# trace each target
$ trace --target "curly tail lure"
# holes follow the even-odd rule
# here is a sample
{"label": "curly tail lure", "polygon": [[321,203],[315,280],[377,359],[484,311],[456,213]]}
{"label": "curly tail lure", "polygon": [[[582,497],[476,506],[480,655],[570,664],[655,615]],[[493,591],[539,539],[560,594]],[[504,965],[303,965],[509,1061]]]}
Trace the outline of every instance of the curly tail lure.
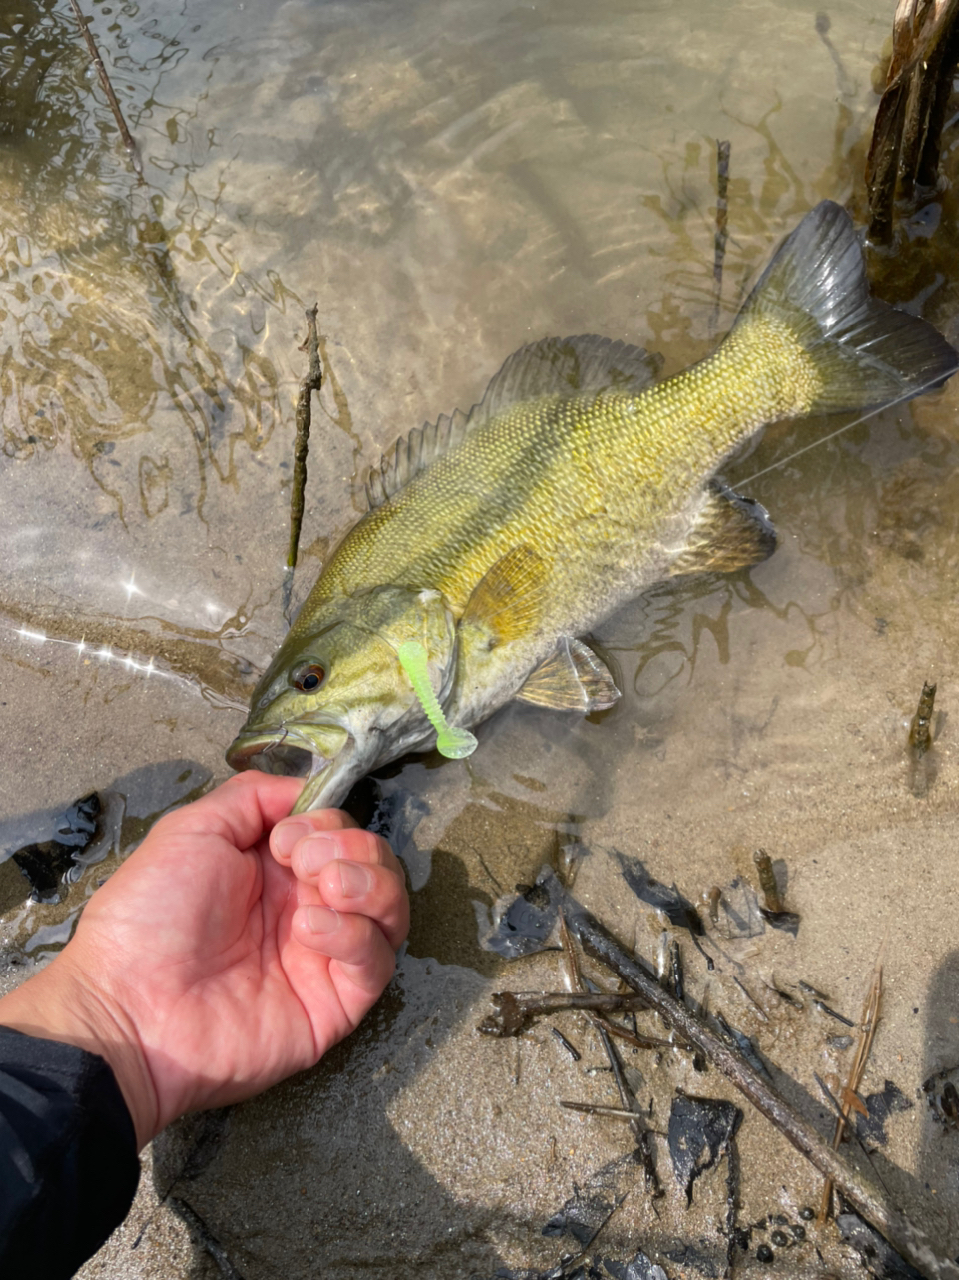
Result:
{"label": "curly tail lure", "polygon": [[399,662],[407,676],[427,718],[437,733],[437,750],[445,757],[455,759],[466,758],[474,752],[478,744],[476,737],[467,730],[449,725],[432,687],[428,674],[426,649],[417,641],[405,641],[396,651]]}

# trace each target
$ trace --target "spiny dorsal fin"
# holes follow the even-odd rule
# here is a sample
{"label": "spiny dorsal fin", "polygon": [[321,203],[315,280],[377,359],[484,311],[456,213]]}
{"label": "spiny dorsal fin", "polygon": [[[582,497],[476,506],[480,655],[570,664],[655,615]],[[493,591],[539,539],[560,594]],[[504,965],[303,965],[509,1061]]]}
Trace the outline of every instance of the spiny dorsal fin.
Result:
{"label": "spiny dorsal fin", "polygon": [[490,649],[528,634],[536,624],[544,603],[547,569],[543,558],[529,546],[523,545],[511,550],[494,563],[473,591],[460,622],[460,629],[476,628],[487,636]]}
{"label": "spiny dorsal fin", "polygon": [[515,403],[552,395],[571,397],[590,392],[611,391],[638,393],[653,380],[661,367],[661,359],[626,343],[595,335],[579,335],[567,338],[546,338],[522,348],[510,356],[490,383],[482,401],[470,411],[469,419],[470,429],[493,418]]}
{"label": "spiny dorsal fin", "polygon": [[589,713],[611,707],[621,696],[609,670],[596,653],[581,641],[564,637],[560,641],[557,651],[531,674],[516,696],[518,700],[557,710],[576,710]]}
{"label": "spiny dorsal fin", "polygon": [[670,567],[670,576],[710,571],[727,572],[759,563],[769,557],[776,548],[776,534],[765,508],[755,500],[743,497],[716,480],[708,485],[706,501],[681,551]]}
{"label": "spiny dorsal fin", "polygon": [[377,508],[402,489],[412,478],[461,443],[465,436],[518,402],[549,396],[571,397],[593,391],[639,392],[654,379],[662,363],[660,358],[628,344],[595,335],[580,335],[568,338],[548,338],[526,346],[513,353],[490,382],[482,399],[467,415],[458,410],[451,416],[443,414],[436,423],[413,429],[407,438],[400,438],[371,470],[365,487],[370,510]]}

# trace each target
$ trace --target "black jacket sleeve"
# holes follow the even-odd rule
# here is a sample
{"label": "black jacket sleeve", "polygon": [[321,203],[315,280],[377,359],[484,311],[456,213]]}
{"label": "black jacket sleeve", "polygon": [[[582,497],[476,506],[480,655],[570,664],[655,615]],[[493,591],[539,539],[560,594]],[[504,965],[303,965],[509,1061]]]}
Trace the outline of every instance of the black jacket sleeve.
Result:
{"label": "black jacket sleeve", "polygon": [[6,1280],[66,1280],[98,1249],[129,1211],[140,1176],[135,1131],[126,1103],[110,1067],[102,1058],[70,1045],[34,1037],[0,1026],[0,1275]]}

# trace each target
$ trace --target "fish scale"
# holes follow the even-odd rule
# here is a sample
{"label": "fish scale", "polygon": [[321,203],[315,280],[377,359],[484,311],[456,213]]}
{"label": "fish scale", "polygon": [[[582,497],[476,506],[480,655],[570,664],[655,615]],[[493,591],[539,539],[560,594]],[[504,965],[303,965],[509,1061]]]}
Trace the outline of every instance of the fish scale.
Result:
{"label": "fish scale", "polygon": [[[320,582],[329,596],[390,580],[440,589],[458,618],[483,575],[515,545],[531,544],[550,562],[549,584],[553,608],[541,618],[541,632],[551,635],[578,629],[597,606],[586,597],[597,594],[613,609],[617,592],[591,590],[596,569],[616,564],[624,580],[618,589],[628,598],[644,569],[637,542],[653,547],[665,521],[683,517],[690,484],[703,483],[729,451],[760,424],[808,410],[821,383],[814,364],[784,326],[766,321],[753,324],[706,361],[634,396],[601,392],[593,397],[520,403],[415,479],[395,499],[360,522],[335,552]],[[431,546],[424,546],[423,527],[446,529],[446,536]],[[673,528],[671,542],[681,542]]]}

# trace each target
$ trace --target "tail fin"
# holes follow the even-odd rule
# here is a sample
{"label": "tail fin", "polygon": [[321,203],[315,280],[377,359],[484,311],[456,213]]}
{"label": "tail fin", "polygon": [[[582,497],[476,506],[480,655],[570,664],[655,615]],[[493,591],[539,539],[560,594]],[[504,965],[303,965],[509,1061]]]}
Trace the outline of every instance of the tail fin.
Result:
{"label": "tail fin", "polygon": [[848,214],[834,202],[824,201],[811,211],[783,243],[747,299],[736,321],[736,327],[752,319],[774,319],[787,325],[815,364],[821,388],[810,408],[827,411],[873,407],[911,397],[941,384],[959,368],[959,354],[930,324],[870,297],[860,246]]}

